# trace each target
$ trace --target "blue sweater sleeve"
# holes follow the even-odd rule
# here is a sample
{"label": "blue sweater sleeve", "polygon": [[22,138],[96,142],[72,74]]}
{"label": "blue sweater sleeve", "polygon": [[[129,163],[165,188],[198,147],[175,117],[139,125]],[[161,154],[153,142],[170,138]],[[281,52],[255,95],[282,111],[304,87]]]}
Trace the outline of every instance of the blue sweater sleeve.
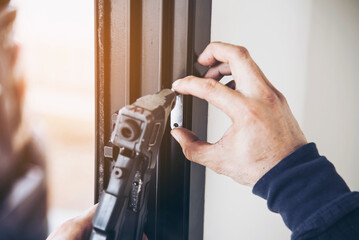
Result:
{"label": "blue sweater sleeve", "polygon": [[310,143],[305,145],[288,156],[279,163],[263,176],[256,184],[253,189],[253,193],[267,200],[268,208],[272,211],[280,214],[288,227],[292,232],[292,240],[312,239],[339,239],[343,240],[352,239],[359,239],[359,192],[351,192],[349,188],[336,171],[334,167],[324,156],[320,156],[314,143]]}

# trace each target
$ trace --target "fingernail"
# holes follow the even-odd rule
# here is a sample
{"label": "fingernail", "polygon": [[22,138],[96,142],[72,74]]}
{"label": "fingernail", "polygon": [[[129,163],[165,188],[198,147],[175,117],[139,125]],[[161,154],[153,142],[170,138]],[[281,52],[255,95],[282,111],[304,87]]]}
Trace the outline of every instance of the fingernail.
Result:
{"label": "fingernail", "polygon": [[180,79],[177,80],[172,83],[172,88],[176,88],[176,86],[178,86],[180,82]]}

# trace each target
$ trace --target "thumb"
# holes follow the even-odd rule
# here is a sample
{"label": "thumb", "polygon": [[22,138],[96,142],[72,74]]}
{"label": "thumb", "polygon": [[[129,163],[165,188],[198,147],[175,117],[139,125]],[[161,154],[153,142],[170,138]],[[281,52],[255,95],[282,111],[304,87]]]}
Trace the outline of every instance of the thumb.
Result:
{"label": "thumb", "polygon": [[202,141],[191,131],[187,129],[183,128],[176,128],[171,131],[171,134],[181,146],[182,149],[184,154],[187,159],[198,163],[207,166],[209,162],[209,158],[213,149],[213,145],[207,142],[203,141]]}

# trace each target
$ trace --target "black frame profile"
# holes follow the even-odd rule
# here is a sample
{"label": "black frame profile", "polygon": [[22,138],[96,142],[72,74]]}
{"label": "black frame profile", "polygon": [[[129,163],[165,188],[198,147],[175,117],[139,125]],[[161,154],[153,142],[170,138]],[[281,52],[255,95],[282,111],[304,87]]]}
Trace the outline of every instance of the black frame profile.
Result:
{"label": "black frame profile", "polygon": [[[207,69],[196,63],[197,56],[201,53],[210,40],[211,10],[211,0],[95,0],[96,88],[96,124],[95,183],[95,202],[98,202],[100,195],[108,183],[111,169],[111,157],[104,150],[108,143],[112,129],[112,114],[125,105],[129,104],[139,97],[148,94],[152,94],[163,88],[170,88],[173,81],[188,75],[202,76]],[[205,168],[186,160],[179,145],[170,135],[168,127],[164,136],[158,161],[156,175],[153,180],[153,186],[151,196],[149,200],[149,213],[145,231],[149,239],[185,239],[195,240],[203,238],[204,195],[205,179]],[[199,99],[186,95],[184,99],[183,126],[192,130],[202,139],[206,139],[207,125],[207,103]]]}

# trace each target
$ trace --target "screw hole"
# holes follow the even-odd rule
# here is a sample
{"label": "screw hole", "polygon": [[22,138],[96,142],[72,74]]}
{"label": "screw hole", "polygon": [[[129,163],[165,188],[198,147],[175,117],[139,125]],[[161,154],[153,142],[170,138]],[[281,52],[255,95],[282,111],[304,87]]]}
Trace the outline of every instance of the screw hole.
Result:
{"label": "screw hole", "polygon": [[179,126],[178,123],[174,123],[174,127],[178,128],[177,127]]}

